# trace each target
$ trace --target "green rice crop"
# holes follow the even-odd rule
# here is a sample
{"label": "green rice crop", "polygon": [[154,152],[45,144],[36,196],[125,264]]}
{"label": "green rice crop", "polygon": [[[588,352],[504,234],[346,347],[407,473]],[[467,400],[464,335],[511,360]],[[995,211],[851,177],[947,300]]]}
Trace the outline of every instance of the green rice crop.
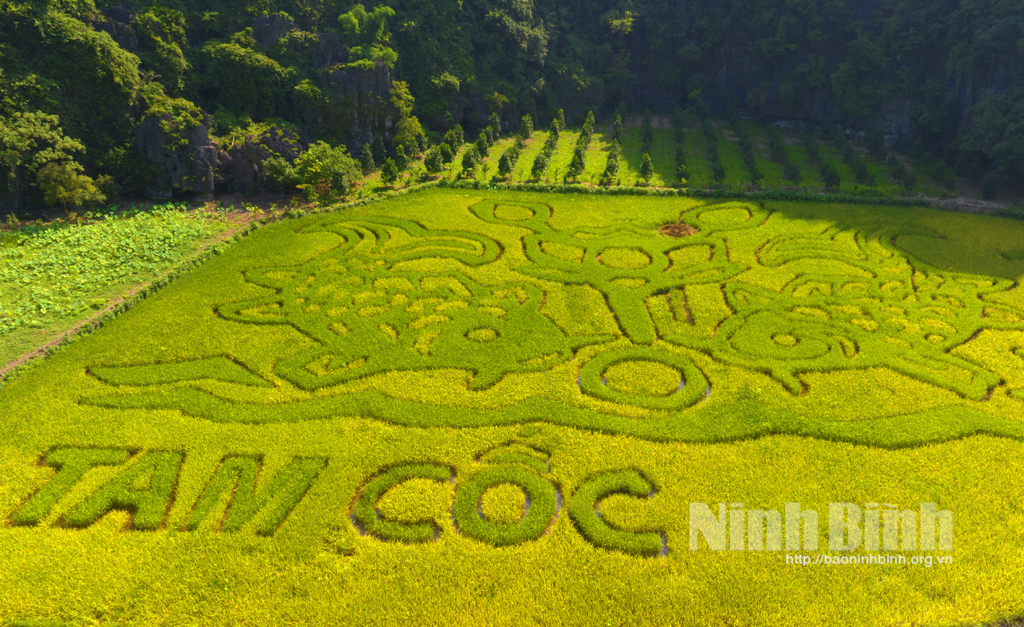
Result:
{"label": "green rice crop", "polygon": [[[734,201],[435,188],[358,206],[286,220],[261,228],[0,390],[0,616],[6,622],[86,624],[336,624],[382,624],[862,625],[995,623],[1022,611],[1024,543],[1019,494],[1024,493],[1024,263],[1022,222],[909,207]],[[828,550],[827,514],[831,503],[884,504],[911,511],[926,502],[953,513],[954,546],[934,553],[954,561],[932,566],[795,566],[752,533],[729,535],[743,550],[691,549],[690,507],[785,511],[789,502],[819,513],[819,552],[848,556],[933,554],[925,550]],[[658,233],[667,222],[688,224],[695,232],[679,239]]]}

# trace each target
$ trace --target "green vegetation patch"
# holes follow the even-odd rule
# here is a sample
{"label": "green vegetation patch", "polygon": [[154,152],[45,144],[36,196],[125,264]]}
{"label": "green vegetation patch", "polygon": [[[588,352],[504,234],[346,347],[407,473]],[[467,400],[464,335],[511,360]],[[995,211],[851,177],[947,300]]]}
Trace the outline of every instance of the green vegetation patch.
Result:
{"label": "green vegetation patch", "polygon": [[6,235],[0,248],[0,337],[28,327],[38,328],[58,320],[102,307],[111,293],[131,282],[149,279],[179,263],[197,241],[209,237],[223,225],[204,214],[188,214],[169,207],[122,218],[107,216],[100,222],[43,231],[31,236]]}

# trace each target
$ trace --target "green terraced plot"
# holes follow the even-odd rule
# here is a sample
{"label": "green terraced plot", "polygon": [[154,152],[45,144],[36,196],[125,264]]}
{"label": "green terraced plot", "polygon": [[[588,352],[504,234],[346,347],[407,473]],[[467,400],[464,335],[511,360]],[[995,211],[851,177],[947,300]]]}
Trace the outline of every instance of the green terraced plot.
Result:
{"label": "green terraced plot", "polygon": [[[262,229],[0,390],[0,516],[0,619],[77,624],[334,624],[342,614],[350,624],[741,624],[746,625],[939,624],[991,621],[1023,612],[1024,522],[1019,494],[1024,494],[1024,254],[1024,223],[921,209],[622,197],[429,190],[374,204],[282,222]],[[860,504],[868,521],[882,502],[913,513],[930,503],[952,515],[954,544],[934,553],[953,562],[926,566],[795,567],[759,527],[728,529],[730,550],[716,551],[714,537],[695,540],[691,504],[703,504],[726,525],[726,508],[784,512],[789,502],[818,513],[821,551],[830,550],[828,507],[837,502]],[[688,223],[697,233],[679,238],[660,235],[658,225]],[[882,532],[876,522],[874,539],[843,555],[870,555]],[[930,545],[923,526],[919,545],[900,544],[908,559]]]}

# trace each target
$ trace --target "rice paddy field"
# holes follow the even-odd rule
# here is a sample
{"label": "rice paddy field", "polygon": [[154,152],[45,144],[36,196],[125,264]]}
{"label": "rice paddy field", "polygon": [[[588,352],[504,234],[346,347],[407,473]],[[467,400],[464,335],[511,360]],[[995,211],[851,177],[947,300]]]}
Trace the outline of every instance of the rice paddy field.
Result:
{"label": "rice paddy field", "polygon": [[[917,208],[526,193],[439,188],[261,227],[111,322],[0,387],[0,625],[979,625],[1024,615],[1024,222]],[[700,132],[689,132],[686,145],[702,151]]]}

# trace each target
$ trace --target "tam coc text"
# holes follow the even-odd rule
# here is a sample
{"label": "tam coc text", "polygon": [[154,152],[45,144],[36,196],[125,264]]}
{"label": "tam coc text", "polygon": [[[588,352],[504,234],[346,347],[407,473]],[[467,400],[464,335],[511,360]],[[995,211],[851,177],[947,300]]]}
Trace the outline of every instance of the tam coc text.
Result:
{"label": "tam coc text", "polygon": [[[819,522],[825,522],[816,511],[802,508],[800,503],[790,502],[781,511],[773,509],[746,509],[743,503],[717,503],[717,514],[707,503],[689,503],[689,542],[691,551],[710,549],[714,551],[782,551],[817,551],[819,543]],[[921,503],[918,509],[901,509],[889,503],[867,503],[862,507],[854,503],[834,502],[829,504],[827,517],[828,551],[951,551],[953,547],[953,518],[950,510],[938,510],[936,503]]]}

